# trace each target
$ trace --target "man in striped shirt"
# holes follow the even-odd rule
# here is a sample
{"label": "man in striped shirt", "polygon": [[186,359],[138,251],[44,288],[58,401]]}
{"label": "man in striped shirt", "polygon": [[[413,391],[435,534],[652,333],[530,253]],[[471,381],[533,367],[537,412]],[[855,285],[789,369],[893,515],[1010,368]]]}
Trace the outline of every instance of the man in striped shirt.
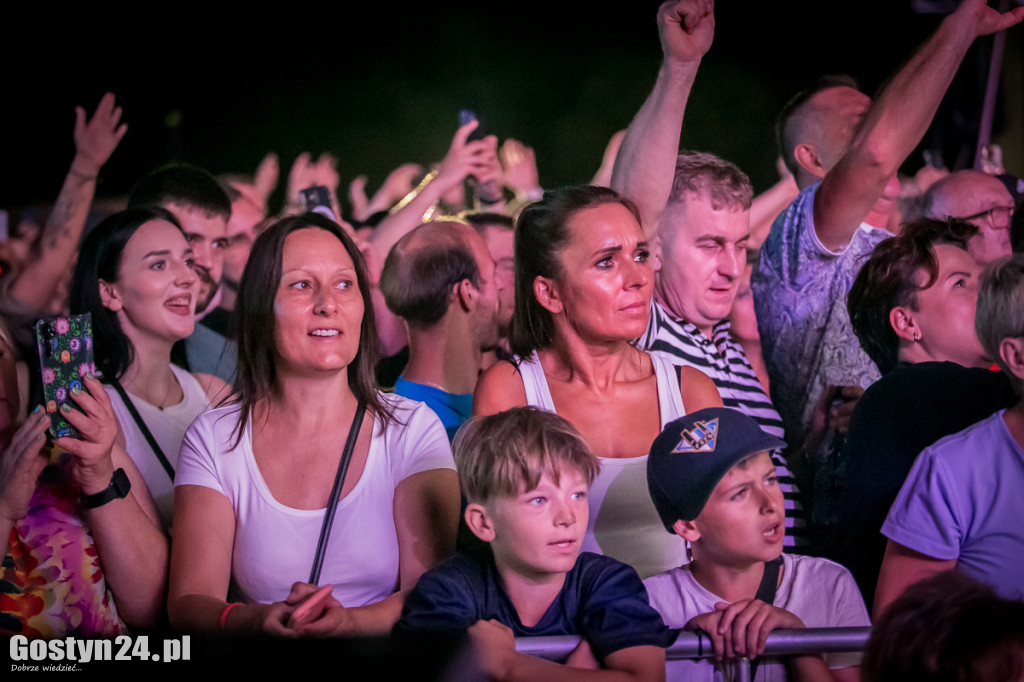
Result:
{"label": "man in striped shirt", "polygon": [[[753,191],[747,176],[733,164],[709,153],[685,152],[678,156],[670,194],[660,219],[655,254],[661,266],[657,274],[651,319],[640,346],[665,355],[675,364],[696,367],[713,379],[725,404],[751,417],[768,433],[784,439],[782,421],[762,387],[741,345],[730,335],[729,317],[745,266]],[[793,477],[780,453],[772,453],[787,506],[787,545],[793,549],[807,545],[803,509]]]}
{"label": "man in striped shirt", "polygon": [[[714,21],[711,8],[684,0],[662,3],[657,19],[665,57],[653,90],[628,129],[615,164],[611,185],[637,202],[645,232],[654,247],[655,269],[659,264],[651,320],[640,345],[665,354],[676,364],[696,367],[714,380],[725,405],[736,409],[754,419],[767,433],[784,438],[781,419],[765,394],[741,346],[730,337],[728,318],[746,262],[746,244],[750,230],[750,207],[753,193],[748,177],[734,165],[710,154],[688,153],[677,156],[684,110],[700,63],[713,38]],[[787,506],[787,545],[794,548],[806,544],[803,510],[793,478],[778,452],[774,456]]]}

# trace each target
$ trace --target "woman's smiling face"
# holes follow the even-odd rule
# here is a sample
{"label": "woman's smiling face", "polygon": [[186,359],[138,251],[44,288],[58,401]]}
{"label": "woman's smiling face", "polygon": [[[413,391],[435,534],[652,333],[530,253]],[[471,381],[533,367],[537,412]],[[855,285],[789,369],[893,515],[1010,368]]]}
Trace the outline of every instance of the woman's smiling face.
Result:
{"label": "woman's smiling face", "polygon": [[306,374],[345,369],[357,355],[364,308],[354,263],[341,242],[331,233],[319,228],[305,228],[291,233],[286,239],[282,255],[282,273],[275,300],[275,342],[278,370],[295,374]]}
{"label": "woman's smiling face", "polygon": [[192,268],[192,250],[180,229],[165,220],[152,220],[141,225],[126,243],[122,253],[116,282],[100,284],[105,306],[116,312],[123,331],[137,347],[146,338],[174,341],[186,338],[194,332],[197,276]]}

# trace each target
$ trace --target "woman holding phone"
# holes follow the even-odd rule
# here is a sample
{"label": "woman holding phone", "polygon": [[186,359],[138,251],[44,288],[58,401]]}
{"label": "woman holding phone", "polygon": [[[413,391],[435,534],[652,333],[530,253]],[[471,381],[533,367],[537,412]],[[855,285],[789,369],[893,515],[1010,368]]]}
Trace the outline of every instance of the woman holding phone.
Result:
{"label": "woman holding phone", "polygon": [[355,243],[339,225],[315,213],[279,219],[257,238],[243,275],[236,310],[239,333],[239,369],[236,402],[204,414],[191,426],[183,444],[175,502],[175,540],[168,611],[174,628],[203,632],[266,633],[284,636],[386,634],[399,616],[405,593],[424,571],[453,551],[459,504],[458,482],[446,434],[435,414],[424,405],[378,392],[373,382],[376,336],[366,267]]}
{"label": "woman holding phone", "polygon": [[0,570],[0,636],[22,635],[30,638],[109,637],[125,633],[128,626],[147,628],[158,626],[165,602],[169,543],[162,531],[157,513],[140,475],[127,453],[114,442],[118,427],[109,399],[98,379],[88,375],[70,391],[70,400],[78,409],[68,408],[61,413],[79,432],[79,438],[61,437],[54,442],[62,451],[52,463],[49,459],[50,444],[44,439],[51,415],[40,405],[16,428],[19,402],[13,368],[13,347],[5,325],[0,321],[0,536],[4,541],[4,555]]}
{"label": "woman holding phone", "polygon": [[107,387],[120,427],[118,442],[133,458],[156,502],[164,528],[170,528],[174,473],[184,432],[195,417],[229,393],[226,383],[211,375],[194,375],[171,364],[171,350],[174,343],[189,336],[194,330],[197,278],[192,266],[192,250],[173,214],[159,208],[134,208],[108,217],[84,239],[72,282],[70,309],[73,314],[88,312],[92,315],[95,363]]}

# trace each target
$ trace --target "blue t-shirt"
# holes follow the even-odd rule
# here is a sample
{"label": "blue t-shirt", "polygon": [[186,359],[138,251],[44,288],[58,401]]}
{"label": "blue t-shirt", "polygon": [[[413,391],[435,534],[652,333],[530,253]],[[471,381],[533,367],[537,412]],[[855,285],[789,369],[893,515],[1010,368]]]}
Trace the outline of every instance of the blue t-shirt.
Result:
{"label": "blue t-shirt", "polygon": [[506,593],[491,551],[476,557],[459,553],[423,575],[406,600],[401,617],[395,627],[395,634],[452,632],[461,634],[478,621],[494,619],[509,627],[517,637],[578,635],[585,639],[599,660],[619,650],[642,645],[667,646],[673,641],[675,633],[666,628],[659,614],[650,606],[646,590],[633,568],[609,557],[582,551],[573,568],[567,574],[561,591],[536,625],[528,627],[521,623],[516,608]]}
{"label": "blue t-shirt", "polygon": [[470,417],[472,408],[473,394],[452,394],[431,386],[406,380],[401,376],[395,381],[394,392],[404,397],[425,403],[429,407],[437,414],[446,430],[450,443],[461,425]]}

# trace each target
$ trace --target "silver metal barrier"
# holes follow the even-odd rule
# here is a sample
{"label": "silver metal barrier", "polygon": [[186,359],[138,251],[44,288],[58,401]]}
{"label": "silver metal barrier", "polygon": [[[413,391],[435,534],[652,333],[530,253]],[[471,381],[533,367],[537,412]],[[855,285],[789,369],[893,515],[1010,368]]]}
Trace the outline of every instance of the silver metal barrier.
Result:
{"label": "silver metal barrier", "polygon": [[[781,656],[799,654],[845,652],[862,650],[866,644],[871,631],[871,627],[844,627],[838,628],[784,629],[775,630],[768,636],[764,656]],[[516,647],[519,652],[554,661],[564,661],[579,643],[580,638],[576,636],[516,638]],[[676,641],[666,649],[666,660],[709,658],[713,655],[709,638],[692,632],[680,632]],[[750,679],[749,661],[742,659],[739,668],[741,682]]]}

